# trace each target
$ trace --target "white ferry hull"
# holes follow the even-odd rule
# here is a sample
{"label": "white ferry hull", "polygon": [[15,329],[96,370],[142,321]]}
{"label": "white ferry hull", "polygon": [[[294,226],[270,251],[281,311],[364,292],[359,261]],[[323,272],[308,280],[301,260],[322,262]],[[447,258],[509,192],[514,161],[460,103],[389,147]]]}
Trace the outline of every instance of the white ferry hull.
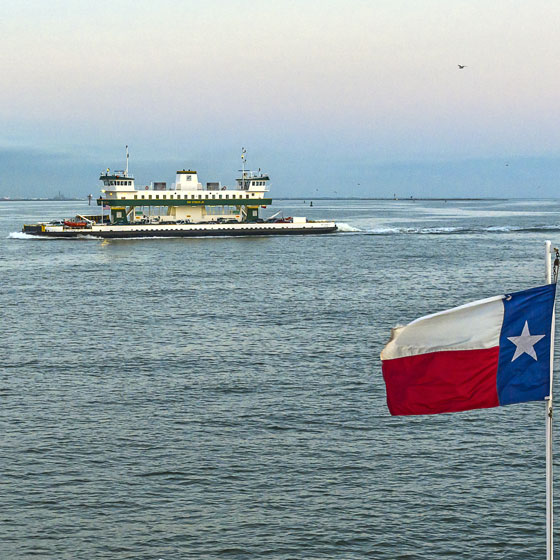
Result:
{"label": "white ferry hull", "polygon": [[337,232],[336,222],[320,221],[308,222],[302,223],[251,223],[229,224],[166,224],[94,225],[87,228],[71,228],[59,226],[44,225],[24,228],[25,233],[42,237],[61,238],[95,237],[102,238],[116,238],[165,237],[194,237],[217,236],[244,236],[287,235],[322,234]]}

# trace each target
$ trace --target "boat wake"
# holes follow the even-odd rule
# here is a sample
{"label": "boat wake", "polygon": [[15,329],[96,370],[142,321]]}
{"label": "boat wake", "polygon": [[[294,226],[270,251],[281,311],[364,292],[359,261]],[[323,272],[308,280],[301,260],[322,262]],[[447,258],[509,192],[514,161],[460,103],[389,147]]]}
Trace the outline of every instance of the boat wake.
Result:
{"label": "boat wake", "polygon": [[446,227],[383,227],[368,229],[362,229],[354,227],[344,223],[337,223],[338,231],[344,233],[358,233],[364,235],[377,235],[381,236],[400,235],[450,235],[473,234],[532,233],[544,233],[548,232],[552,233],[560,231],[560,224],[536,226],[498,226],[462,227],[458,226],[454,227],[450,226]]}
{"label": "boat wake", "polygon": [[362,232],[364,231],[360,229],[352,226],[346,223],[342,223],[338,222],[336,224],[339,232],[347,233],[348,232]]}
{"label": "boat wake", "polygon": [[41,239],[40,237],[28,234],[21,232],[10,232],[8,236],[9,239]]}
{"label": "boat wake", "polygon": [[[67,239],[69,239],[62,236],[58,237],[54,236],[45,236],[33,235],[22,232],[10,232],[7,238],[9,239],[30,240]],[[101,237],[86,235],[79,235],[72,239],[93,241],[103,240],[103,238]]]}
{"label": "boat wake", "polygon": [[[443,227],[382,227],[367,229],[362,229],[343,222],[337,222],[338,233],[348,234],[387,236],[396,235],[446,235],[479,234],[544,233],[552,233],[560,231],[560,224],[536,226],[506,226],[468,227],[453,226]],[[21,232],[12,232],[8,234],[8,239],[31,240],[58,239],[67,239],[63,237],[47,237],[32,235]],[[122,239],[112,238],[111,241],[161,239],[161,236],[143,236],[139,237]],[[92,241],[99,241],[105,238],[89,235],[80,235],[72,239]],[[221,238],[244,237],[224,234],[215,237]],[[166,239],[181,239],[181,236],[170,236]],[[209,236],[192,236],[192,238],[205,238]]]}

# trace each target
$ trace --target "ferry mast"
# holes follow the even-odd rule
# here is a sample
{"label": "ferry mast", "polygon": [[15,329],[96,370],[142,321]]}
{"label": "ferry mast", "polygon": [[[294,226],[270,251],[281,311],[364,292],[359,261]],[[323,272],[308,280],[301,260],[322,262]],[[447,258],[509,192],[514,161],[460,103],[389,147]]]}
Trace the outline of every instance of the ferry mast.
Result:
{"label": "ferry mast", "polygon": [[242,148],[242,152],[241,156],[242,164],[242,171],[241,169],[242,175],[242,190],[245,190],[245,170],[246,154],[246,150],[243,146]]}

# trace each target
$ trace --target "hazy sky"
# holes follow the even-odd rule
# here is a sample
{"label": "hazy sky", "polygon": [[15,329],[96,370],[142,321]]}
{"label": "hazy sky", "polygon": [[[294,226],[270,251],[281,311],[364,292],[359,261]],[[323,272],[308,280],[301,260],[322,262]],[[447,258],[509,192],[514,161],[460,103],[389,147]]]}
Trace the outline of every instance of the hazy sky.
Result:
{"label": "hazy sky", "polygon": [[98,171],[121,164],[125,143],[131,147],[131,167],[140,183],[156,180],[173,181],[176,167],[196,167],[203,181],[216,180],[231,184],[238,168],[241,145],[249,149],[249,163],[271,173],[274,196],[322,195],[400,196],[556,196],[560,168],[560,139],[559,118],[560,2],[540,0],[423,0],[175,1],[113,0],[109,1],[3,0],[0,12],[0,196],[52,194],[60,190],[71,196],[96,191]]}

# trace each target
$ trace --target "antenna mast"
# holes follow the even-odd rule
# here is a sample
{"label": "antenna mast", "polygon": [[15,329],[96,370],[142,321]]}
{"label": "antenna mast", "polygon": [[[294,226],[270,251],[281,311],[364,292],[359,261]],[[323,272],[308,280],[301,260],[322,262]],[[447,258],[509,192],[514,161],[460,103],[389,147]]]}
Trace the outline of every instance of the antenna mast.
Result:
{"label": "antenna mast", "polygon": [[128,145],[126,145],[126,167],[125,176],[128,177],[128,170],[129,156]]}
{"label": "antenna mast", "polygon": [[242,161],[242,190],[245,190],[245,172],[246,150],[243,146],[242,149],[242,153],[241,157]]}

